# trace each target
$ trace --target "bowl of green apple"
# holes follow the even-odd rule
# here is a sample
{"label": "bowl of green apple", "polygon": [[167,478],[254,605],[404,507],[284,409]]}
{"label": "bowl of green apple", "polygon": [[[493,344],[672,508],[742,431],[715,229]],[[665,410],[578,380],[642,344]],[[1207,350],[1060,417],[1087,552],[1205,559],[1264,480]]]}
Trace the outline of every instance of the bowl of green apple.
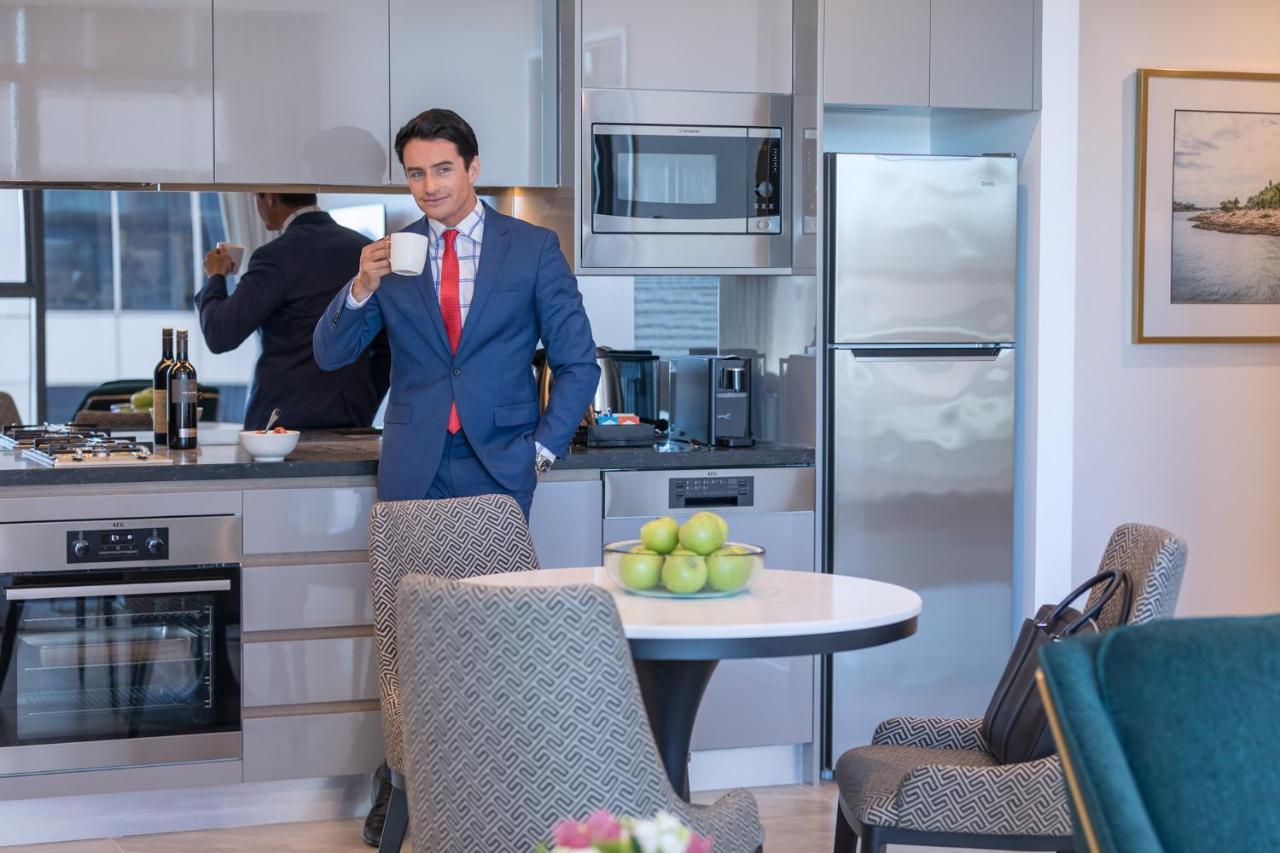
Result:
{"label": "bowl of green apple", "polygon": [[753,576],[763,567],[765,549],[758,546],[729,541],[728,523],[716,513],[698,512],[682,524],[669,516],[653,519],[640,527],[640,538],[610,543],[604,547],[604,563],[614,582],[629,594],[667,598],[719,598],[739,594],[747,589]]}

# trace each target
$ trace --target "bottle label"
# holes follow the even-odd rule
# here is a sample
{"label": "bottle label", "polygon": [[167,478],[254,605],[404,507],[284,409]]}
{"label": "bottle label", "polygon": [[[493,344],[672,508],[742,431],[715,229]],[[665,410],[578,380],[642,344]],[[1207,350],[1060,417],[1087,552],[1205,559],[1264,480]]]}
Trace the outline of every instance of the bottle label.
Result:
{"label": "bottle label", "polygon": [[196,406],[198,398],[198,391],[197,384],[193,378],[183,376],[173,379],[170,391],[173,395],[172,403],[179,406],[188,405]]}
{"label": "bottle label", "polygon": [[152,410],[153,422],[153,431],[157,433],[163,433],[167,432],[167,421],[168,415],[167,392],[164,388],[156,388],[153,392],[153,406]]}

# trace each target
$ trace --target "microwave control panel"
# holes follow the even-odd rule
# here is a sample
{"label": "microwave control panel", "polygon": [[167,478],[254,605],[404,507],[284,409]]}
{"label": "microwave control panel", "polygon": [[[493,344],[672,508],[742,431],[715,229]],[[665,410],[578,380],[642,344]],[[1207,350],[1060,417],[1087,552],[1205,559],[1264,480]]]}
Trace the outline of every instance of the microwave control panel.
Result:
{"label": "microwave control panel", "polygon": [[66,535],[66,556],[68,564],[96,563],[115,561],[168,560],[169,527],[155,527],[150,528],[69,531]]}

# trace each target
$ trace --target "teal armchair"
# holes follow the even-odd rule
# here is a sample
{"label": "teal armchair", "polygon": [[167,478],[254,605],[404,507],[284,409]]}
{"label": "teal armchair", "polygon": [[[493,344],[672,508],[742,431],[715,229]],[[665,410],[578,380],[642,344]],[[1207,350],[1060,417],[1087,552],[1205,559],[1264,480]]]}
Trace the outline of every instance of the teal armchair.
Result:
{"label": "teal armchair", "polygon": [[1280,616],[1179,620],[1130,627],[1054,644],[1042,650],[1039,680],[1066,777],[1078,849],[1099,853],[1182,853],[1280,850],[1280,734]]}

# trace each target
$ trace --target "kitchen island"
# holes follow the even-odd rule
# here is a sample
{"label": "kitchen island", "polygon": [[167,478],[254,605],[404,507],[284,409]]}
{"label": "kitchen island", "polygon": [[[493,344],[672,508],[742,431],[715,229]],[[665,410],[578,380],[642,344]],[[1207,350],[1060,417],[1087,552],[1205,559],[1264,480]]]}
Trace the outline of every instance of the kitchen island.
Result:
{"label": "kitchen island", "polygon": [[[28,553],[0,548],[0,576],[68,570],[74,541],[114,527],[165,540],[160,549],[178,571],[205,561],[182,550],[192,539],[183,526],[194,519],[222,518],[232,532],[219,540],[219,562],[236,566],[239,610],[228,614],[227,632],[239,640],[230,665],[235,678],[222,680],[219,690],[232,690],[240,711],[239,751],[201,760],[134,760],[85,766],[81,748],[49,772],[6,769],[0,752],[0,844],[60,840],[227,825],[330,818],[364,813],[370,773],[383,751],[368,576],[368,514],[376,499],[379,436],[318,432],[305,435],[284,463],[257,463],[236,445],[209,445],[175,455],[173,464],[46,468],[10,450],[0,452],[0,529],[49,528],[44,548]],[[813,570],[813,450],[763,444],[741,449],[658,447],[631,449],[575,449],[539,480],[530,526],[543,568],[597,564],[605,538],[631,537],[650,506],[666,507],[670,478],[724,482],[751,479],[754,497],[723,512],[743,535],[766,543],[778,566]],[[697,786],[700,755],[759,750],[759,784],[799,779],[778,777],[812,759],[816,674],[809,658],[787,665],[724,667],[703,699],[709,717],[733,717],[736,725],[715,724],[695,736],[694,777]],[[88,575],[104,566],[90,556],[76,585],[99,583]],[[742,713],[744,689],[756,697],[757,717]],[[785,497],[788,511],[769,509]]]}

